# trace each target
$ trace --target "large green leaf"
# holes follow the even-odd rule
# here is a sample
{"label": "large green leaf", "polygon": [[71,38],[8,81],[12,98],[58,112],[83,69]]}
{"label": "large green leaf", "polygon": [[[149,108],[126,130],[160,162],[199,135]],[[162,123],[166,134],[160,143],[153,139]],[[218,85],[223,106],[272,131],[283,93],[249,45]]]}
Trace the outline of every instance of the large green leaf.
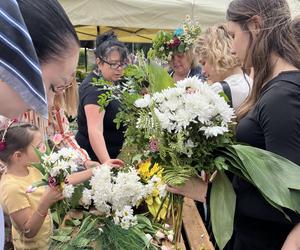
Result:
{"label": "large green leaf", "polygon": [[80,185],[75,186],[74,192],[69,202],[70,202],[71,209],[72,208],[76,208],[79,204],[79,202],[82,196],[83,188],[84,190],[84,185],[80,184]]}
{"label": "large green leaf", "polygon": [[169,87],[173,87],[175,83],[171,76],[168,73],[164,68],[156,64],[152,63],[150,63],[147,68],[148,70],[148,74],[150,85],[150,92],[152,93],[159,92]]}
{"label": "large green leaf", "polygon": [[[41,163],[32,163],[31,165],[35,168],[44,176],[46,174],[46,170],[44,168]],[[41,158],[41,154],[35,147],[34,150],[40,160],[41,161],[42,161]]]}
{"label": "large green leaf", "polygon": [[232,185],[228,179],[224,172],[218,172],[218,173],[213,182],[211,191],[210,200],[210,207],[212,226],[213,232],[217,243],[220,249],[223,249],[231,237],[233,232],[233,225],[235,209],[236,200],[236,196],[233,189]]}
{"label": "large green leaf", "polygon": [[244,152],[257,158],[261,158],[273,171],[276,170],[276,172],[275,172],[278,176],[289,188],[296,189],[300,190],[300,180],[299,176],[300,172],[300,166],[285,158],[281,156],[271,152],[257,148],[243,145],[234,145],[233,147],[237,152],[242,150]]}
{"label": "large green leaf", "polygon": [[299,183],[300,167],[295,168],[295,164],[282,157],[280,157],[270,152],[252,147],[240,145],[235,145],[234,148],[242,161],[245,168],[253,183],[268,199],[281,206],[286,207],[299,212],[298,207],[299,206],[295,207],[289,187],[296,187],[298,190],[299,184],[295,182],[296,178],[292,175],[297,175]]}

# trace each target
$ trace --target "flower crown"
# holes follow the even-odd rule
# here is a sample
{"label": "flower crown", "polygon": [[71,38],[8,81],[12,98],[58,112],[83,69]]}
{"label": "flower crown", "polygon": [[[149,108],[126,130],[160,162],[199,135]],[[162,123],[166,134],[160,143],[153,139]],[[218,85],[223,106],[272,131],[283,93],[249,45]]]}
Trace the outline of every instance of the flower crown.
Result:
{"label": "flower crown", "polygon": [[148,54],[148,57],[152,58],[156,57],[157,58],[164,61],[169,61],[172,59],[172,55],[177,52],[178,53],[183,53],[187,51],[192,47],[195,40],[201,33],[201,28],[197,22],[193,22],[189,16],[186,17],[182,24],[182,27],[176,29],[173,33],[171,32],[159,31],[153,41],[152,47]]}
{"label": "flower crown", "polygon": [[4,131],[2,137],[0,141],[0,152],[6,149],[6,142],[5,137],[8,130],[13,124],[13,123],[17,122],[17,119],[16,118],[8,121],[7,122],[7,123],[2,125]]}

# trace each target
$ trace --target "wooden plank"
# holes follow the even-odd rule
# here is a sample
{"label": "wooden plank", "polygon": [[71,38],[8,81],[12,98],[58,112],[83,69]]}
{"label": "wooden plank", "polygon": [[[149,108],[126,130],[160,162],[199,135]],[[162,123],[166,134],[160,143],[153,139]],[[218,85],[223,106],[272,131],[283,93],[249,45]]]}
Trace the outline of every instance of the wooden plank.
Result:
{"label": "wooden plank", "polygon": [[181,234],[180,238],[180,242],[179,240],[178,246],[180,250],[186,250],[185,243]]}
{"label": "wooden plank", "polygon": [[183,212],[183,225],[187,238],[187,240],[186,245],[188,242],[190,250],[198,250],[202,248],[203,246],[205,250],[213,250],[215,249],[209,238],[209,236],[206,229],[202,219],[193,200],[185,197],[184,201]]}

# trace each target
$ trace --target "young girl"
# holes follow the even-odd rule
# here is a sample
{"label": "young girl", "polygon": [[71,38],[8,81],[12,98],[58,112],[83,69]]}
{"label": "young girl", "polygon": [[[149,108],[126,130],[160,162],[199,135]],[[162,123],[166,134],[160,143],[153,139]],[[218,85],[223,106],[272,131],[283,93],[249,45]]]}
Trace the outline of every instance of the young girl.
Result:
{"label": "young girl", "polygon": [[[30,166],[30,163],[40,161],[34,149],[40,147],[43,143],[42,135],[36,126],[28,124],[23,125],[11,127],[0,132],[0,138],[2,138],[0,148],[0,160],[7,164],[7,169],[3,174],[0,181],[0,203],[5,213],[9,214],[12,224],[12,236],[15,249],[48,249],[49,241],[52,231],[52,222],[49,207],[56,202],[64,198],[62,192],[59,187],[51,188],[47,188],[41,187],[30,193],[25,192],[31,184],[40,180],[42,176],[38,170]],[[92,168],[88,170],[72,174],[66,178],[66,183],[73,184],[77,184],[87,180],[92,177],[93,172]],[[106,163],[114,167],[122,166],[123,162],[119,160],[110,160]]]}
{"label": "young girl", "polygon": [[40,180],[42,176],[38,170],[30,166],[30,163],[39,161],[34,149],[39,147],[42,143],[42,136],[37,127],[27,124],[9,128],[0,132],[1,141],[0,160],[7,164],[7,171],[2,175],[0,183],[0,203],[5,213],[9,214],[12,224],[12,236],[15,249],[48,249],[49,239],[52,233],[52,222],[49,207],[56,202],[63,199],[62,191],[58,188],[38,188],[34,193],[26,193],[26,189],[33,183]]}

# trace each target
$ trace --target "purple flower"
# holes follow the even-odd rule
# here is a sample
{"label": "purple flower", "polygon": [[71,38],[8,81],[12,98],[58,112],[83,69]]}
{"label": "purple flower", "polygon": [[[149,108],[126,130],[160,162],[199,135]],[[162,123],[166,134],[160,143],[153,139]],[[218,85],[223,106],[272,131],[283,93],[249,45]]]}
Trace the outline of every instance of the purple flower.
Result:
{"label": "purple flower", "polygon": [[57,186],[57,182],[55,178],[51,176],[48,178],[48,185],[52,188],[56,186]]}
{"label": "purple flower", "polygon": [[150,151],[154,153],[158,151],[158,140],[156,139],[151,138],[150,141]]}
{"label": "purple flower", "polygon": [[177,37],[175,38],[173,43],[175,47],[179,46],[181,44],[181,40]]}

